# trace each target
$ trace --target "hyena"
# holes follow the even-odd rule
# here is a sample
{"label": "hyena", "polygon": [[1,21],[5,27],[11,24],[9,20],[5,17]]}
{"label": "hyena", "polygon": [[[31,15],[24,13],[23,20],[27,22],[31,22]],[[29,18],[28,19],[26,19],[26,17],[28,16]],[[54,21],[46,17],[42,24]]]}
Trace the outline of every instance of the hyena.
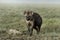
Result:
{"label": "hyena", "polygon": [[31,36],[33,32],[33,28],[34,29],[38,32],[36,33],[39,34],[42,23],[42,18],[38,13],[31,11],[24,11],[24,14],[26,18],[27,28],[28,26],[28,32],[30,35]]}

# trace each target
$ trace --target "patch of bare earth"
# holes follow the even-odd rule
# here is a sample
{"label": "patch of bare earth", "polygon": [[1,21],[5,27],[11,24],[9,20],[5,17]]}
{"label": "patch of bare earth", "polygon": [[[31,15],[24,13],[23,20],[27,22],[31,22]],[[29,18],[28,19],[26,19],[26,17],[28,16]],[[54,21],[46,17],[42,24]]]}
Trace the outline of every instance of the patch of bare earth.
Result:
{"label": "patch of bare earth", "polygon": [[41,34],[43,33],[38,34],[40,35],[35,34],[37,35],[33,34],[34,35],[30,36],[22,32],[18,31],[14,29],[11,29],[7,31],[6,30],[0,31],[0,40],[60,40],[60,34],[50,33]]}

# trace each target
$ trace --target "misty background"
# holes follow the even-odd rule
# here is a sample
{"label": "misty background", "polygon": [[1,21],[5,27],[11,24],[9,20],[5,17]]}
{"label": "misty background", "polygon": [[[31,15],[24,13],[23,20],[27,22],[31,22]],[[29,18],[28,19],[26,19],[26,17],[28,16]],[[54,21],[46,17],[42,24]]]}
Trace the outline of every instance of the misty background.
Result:
{"label": "misty background", "polygon": [[0,0],[0,4],[60,4],[60,0]]}
{"label": "misty background", "polygon": [[60,0],[0,0],[0,4],[1,6],[4,5],[2,6],[7,5],[17,6],[15,5],[20,6],[18,5],[22,6],[21,5],[25,6],[29,5],[30,6],[34,5],[35,6],[42,7],[40,6],[45,7],[60,7]]}

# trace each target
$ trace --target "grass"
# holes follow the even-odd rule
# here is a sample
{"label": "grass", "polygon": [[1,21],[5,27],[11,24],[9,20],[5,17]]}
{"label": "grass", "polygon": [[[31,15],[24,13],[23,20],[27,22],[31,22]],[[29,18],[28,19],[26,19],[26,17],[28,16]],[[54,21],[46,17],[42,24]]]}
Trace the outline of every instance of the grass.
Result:
{"label": "grass", "polygon": [[[60,40],[60,10],[59,12],[60,8],[54,8],[56,7],[52,8],[54,7],[50,8],[51,7],[47,8],[43,7],[38,7],[30,6],[32,7],[26,6],[1,6],[0,9],[0,39],[3,40]],[[12,34],[8,34],[8,30],[13,29],[14,29],[18,30],[22,32],[26,30],[27,30],[26,23],[25,22],[25,18],[23,14],[24,10],[26,10],[29,9],[36,12],[40,14],[43,20],[43,25],[42,23],[41,31],[39,35],[36,34],[34,30],[33,35],[34,36],[30,37],[27,35],[23,35],[21,34],[22,35],[18,34],[14,35]]]}

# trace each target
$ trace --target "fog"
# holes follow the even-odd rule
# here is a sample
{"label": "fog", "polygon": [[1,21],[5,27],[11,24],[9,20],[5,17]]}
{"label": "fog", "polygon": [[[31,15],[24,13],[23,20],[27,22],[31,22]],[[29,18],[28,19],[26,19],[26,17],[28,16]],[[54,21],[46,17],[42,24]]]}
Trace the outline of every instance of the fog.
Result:
{"label": "fog", "polygon": [[0,0],[0,3],[3,4],[60,4],[60,0]]}

